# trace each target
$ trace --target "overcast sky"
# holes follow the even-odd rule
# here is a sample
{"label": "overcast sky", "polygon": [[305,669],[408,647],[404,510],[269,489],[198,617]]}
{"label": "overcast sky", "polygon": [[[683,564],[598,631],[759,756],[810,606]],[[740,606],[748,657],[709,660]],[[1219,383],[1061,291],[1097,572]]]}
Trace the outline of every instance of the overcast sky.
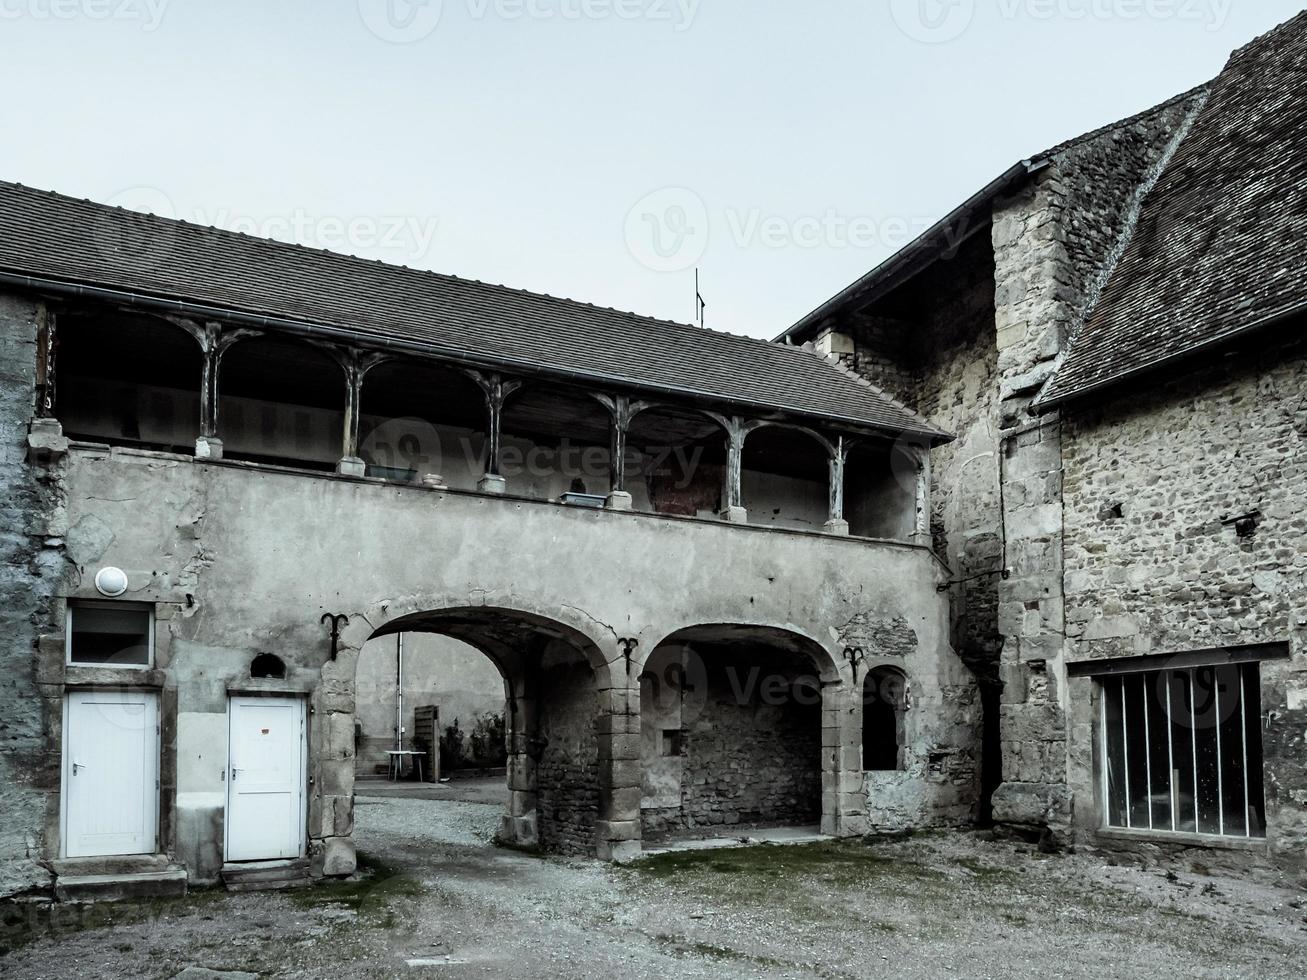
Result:
{"label": "overcast sky", "polygon": [[1063,140],[1151,106],[1216,75],[1230,52],[1300,10],[1287,0],[405,0],[0,0],[0,177],[67,194],[684,321],[693,319],[693,269],[701,267],[708,326],[761,337],[773,336],[878,262],[1015,162]]}

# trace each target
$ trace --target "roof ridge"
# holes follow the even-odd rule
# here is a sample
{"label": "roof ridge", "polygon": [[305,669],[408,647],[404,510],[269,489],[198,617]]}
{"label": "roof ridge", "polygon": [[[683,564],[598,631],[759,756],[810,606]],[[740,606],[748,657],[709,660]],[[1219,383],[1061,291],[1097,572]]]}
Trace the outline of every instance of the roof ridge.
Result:
{"label": "roof ridge", "polygon": [[1307,8],[1293,17],[1271,28],[1240,46],[1235,48],[1227,62],[1227,66],[1236,59],[1246,54],[1250,48],[1263,44],[1273,36],[1300,26],[1299,21],[1307,21]]}
{"label": "roof ridge", "polygon": [[1057,144],[1045,151],[1030,158],[1032,161],[1053,156],[1083,144],[1160,112],[1182,102],[1194,99],[1208,91],[1215,80],[1215,78],[1169,98],[1164,101],[1126,117],[1121,118]]}
{"label": "roof ridge", "polygon": [[326,256],[332,259],[371,264],[393,269],[401,269],[422,277],[432,277],[446,282],[475,285],[484,288],[608,313],[640,322],[655,324],[701,335],[707,334],[774,348],[788,346],[776,344],[769,340],[662,318],[578,299],[550,294],[511,285],[480,280],[330,249],[251,234],[240,231],[132,209],[10,181],[0,179],[0,187],[10,186],[50,198],[81,203],[97,209],[111,210],[166,226],[175,224],[245,241]]}

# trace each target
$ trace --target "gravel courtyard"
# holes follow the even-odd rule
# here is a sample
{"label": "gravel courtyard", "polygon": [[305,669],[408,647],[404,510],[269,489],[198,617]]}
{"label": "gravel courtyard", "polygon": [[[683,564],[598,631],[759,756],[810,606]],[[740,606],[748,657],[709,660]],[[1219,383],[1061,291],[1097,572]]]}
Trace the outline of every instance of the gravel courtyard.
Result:
{"label": "gravel courtyard", "polygon": [[714,850],[660,856],[629,868],[515,853],[488,845],[500,808],[492,803],[393,797],[360,798],[356,816],[364,869],[357,880],[283,893],[197,892],[182,900],[147,905],[29,910],[26,926],[19,911],[6,910],[0,975],[18,978],[172,978],[188,966],[280,977],[924,977],[1303,977],[1307,972],[1307,893],[1292,883],[1245,883],[1190,868],[1125,868],[1091,856],[1047,856],[978,835],[926,835],[890,843],[839,842]]}

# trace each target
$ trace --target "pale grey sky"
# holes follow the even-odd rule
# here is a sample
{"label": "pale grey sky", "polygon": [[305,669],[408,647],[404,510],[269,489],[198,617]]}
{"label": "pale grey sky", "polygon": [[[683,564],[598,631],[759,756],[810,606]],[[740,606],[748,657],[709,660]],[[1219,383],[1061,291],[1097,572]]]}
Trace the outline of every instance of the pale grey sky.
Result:
{"label": "pale grey sky", "polygon": [[683,321],[693,318],[693,266],[701,266],[710,326],[764,338],[775,334],[879,261],[1016,161],[1072,136],[1148,107],[1216,75],[1231,50],[1300,11],[1285,0],[376,0],[0,0],[0,177],[64,193]]}

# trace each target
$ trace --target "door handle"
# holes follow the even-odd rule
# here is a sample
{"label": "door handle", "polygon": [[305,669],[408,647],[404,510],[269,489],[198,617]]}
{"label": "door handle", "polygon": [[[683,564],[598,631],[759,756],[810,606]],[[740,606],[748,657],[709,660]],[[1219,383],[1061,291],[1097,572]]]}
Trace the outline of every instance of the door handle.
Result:
{"label": "door handle", "polygon": [[85,765],[75,761],[72,764],[72,772],[73,776],[76,776],[79,769],[81,768],[85,768]]}
{"label": "door handle", "polygon": [[231,777],[232,781],[235,781],[238,772],[244,771],[240,769],[232,766],[231,773]]}

